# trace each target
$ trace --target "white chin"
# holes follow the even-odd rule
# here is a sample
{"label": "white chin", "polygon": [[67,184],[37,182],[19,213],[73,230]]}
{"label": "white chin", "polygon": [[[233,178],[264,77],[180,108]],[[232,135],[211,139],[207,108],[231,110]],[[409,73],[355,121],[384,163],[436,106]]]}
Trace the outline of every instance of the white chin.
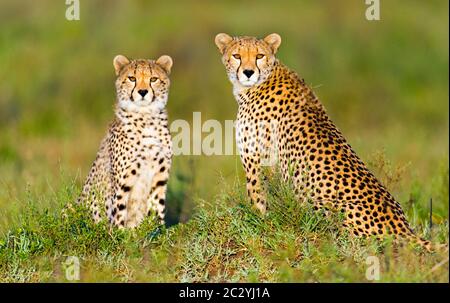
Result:
{"label": "white chin", "polygon": [[141,106],[146,106],[150,104],[151,102],[151,100],[143,99],[139,99],[141,100],[137,100],[136,99],[135,104]]}
{"label": "white chin", "polygon": [[247,80],[241,81],[240,79],[239,83],[244,86],[247,87],[253,86],[256,82],[256,81],[251,80]]}

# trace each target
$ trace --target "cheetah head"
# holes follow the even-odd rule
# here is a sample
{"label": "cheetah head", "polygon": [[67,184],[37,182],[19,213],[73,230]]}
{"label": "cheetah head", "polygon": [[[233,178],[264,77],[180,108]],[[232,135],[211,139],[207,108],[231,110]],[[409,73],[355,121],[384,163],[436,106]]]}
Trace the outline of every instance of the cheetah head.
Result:
{"label": "cheetah head", "polygon": [[215,38],[215,42],[222,55],[222,61],[225,66],[229,79],[235,87],[244,88],[249,87],[263,83],[269,76],[276,60],[275,55],[281,43],[281,38],[278,34],[274,33],[267,36],[263,39],[259,39],[252,37],[232,37],[224,33],[220,33]]}
{"label": "cheetah head", "polygon": [[141,59],[131,60],[124,56],[119,55],[114,58],[113,63],[117,79],[115,83],[117,92],[117,98],[120,106],[127,108],[132,108],[138,110],[144,108],[153,108],[159,110],[165,107],[168,97],[168,92],[170,84],[169,75],[173,62],[170,56],[164,55],[159,58],[155,61],[153,60]]}

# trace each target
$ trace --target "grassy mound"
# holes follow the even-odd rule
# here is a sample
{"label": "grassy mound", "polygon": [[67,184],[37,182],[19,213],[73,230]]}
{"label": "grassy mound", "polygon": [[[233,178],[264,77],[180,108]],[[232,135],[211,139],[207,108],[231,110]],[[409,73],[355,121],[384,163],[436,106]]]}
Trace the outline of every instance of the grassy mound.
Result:
{"label": "grassy mound", "polygon": [[[94,224],[90,219],[85,208],[79,207],[66,218],[62,219],[60,210],[65,202],[74,198],[76,190],[72,185],[55,194],[55,208],[39,210],[36,201],[30,201],[26,212],[21,215],[19,222],[0,238],[0,280],[4,282],[53,281],[66,281],[65,270],[65,261],[68,256],[79,257],[81,269],[80,277],[82,281],[95,281],[208,282],[232,281],[247,282],[267,281],[274,282],[368,282],[366,273],[372,263],[367,257],[376,255],[380,270],[380,281],[405,282],[433,281],[438,282],[448,282],[448,257],[445,253],[427,254],[419,253],[409,247],[402,247],[394,254],[388,241],[379,244],[369,239],[357,239],[338,229],[343,218],[338,214],[325,215],[320,212],[313,211],[310,205],[297,203],[289,186],[276,180],[268,183],[270,211],[263,217],[249,205],[242,188],[236,186],[228,188],[213,201],[199,201],[193,217],[186,223],[180,223],[167,228],[157,226],[155,218],[149,218],[136,230],[111,230],[106,223]],[[435,227],[435,238],[448,239],[448,223]]]}

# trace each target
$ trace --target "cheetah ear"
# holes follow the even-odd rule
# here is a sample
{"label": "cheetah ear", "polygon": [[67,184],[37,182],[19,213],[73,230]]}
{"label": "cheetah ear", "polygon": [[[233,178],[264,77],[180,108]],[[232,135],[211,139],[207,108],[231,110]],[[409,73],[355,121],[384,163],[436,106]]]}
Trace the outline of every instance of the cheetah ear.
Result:
{"label": "cheetah ear", "polygon": [[223,54],[225,49],[229,43],[233,40],[233,38],[227,34],[223,33],[220,33],[216,35],[215,39],[215,43],[217,46],[220,52]]}
{"label": "cheetah ear", "polygon": [[157,64],[163,68],[165,72],[169,75],[173,64],[173,61],[171,57],[167,55],[163,55],[156,60],[156,64]]}
{"label": "cheetah ear", "polygon": [[113,59],[113,63],[115,70],[116,75],[118,76],[123,67],[129,64],[130,62],[130,60],[126,57],[122,55],[118,55]]}
{"label": "cheetah ear", "polygon": [[272,48],[273,54],[277,54],[276,53],[281,43],[281,36],[276,33],[272,33],[264,38],[263,40],[267,43],[268,43],[271,48]]}

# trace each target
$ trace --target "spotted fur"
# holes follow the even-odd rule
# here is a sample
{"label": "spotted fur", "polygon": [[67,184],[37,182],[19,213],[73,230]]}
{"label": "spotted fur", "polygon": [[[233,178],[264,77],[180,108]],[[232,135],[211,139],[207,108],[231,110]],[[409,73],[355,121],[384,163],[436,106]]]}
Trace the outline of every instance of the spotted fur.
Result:
{"label": "spotted fur", "polygon": [[152,211],[157,212],[161,223],[164,224],[164,217],[166,198],[166,186],[169,176],[172,154],[172,144],[168,126],[168,120],[166,106],[170,81],[168,76],[172,65],[172,59],[168,56],[163,56],[156,60],[130,60],[120,55],[114,58],[114,65],[117,77],[116,83],[117,99],[115,110],[115,119],[110,125],[106,136],[101,143],[99,151],[85,183],[78,202],[87,204],[91,210],[93,218],[97,222],[106,217],[111,224],[120,227],[135,227]]}
{"label": "spotted fur", "polygon": [[[366,167],[328,116],[323,106],[313,92],[297,74],[290,70],[276,59],[275,55],[281,42],[280,35],[272,34],[261,40],[253,37],[231,37],[226,34],[218,34],[215,40],[219,49],[238,104],[237,125],[237,142],[242,162],[246,173],[247,191],[249,196],[259,210],[264,213],[267,207],[265,195],[261,182],[261,170],[269,155],[276,153],[280,170],[285,181],[292,180],[298,197],[304,201],[313,201],[315,209],[331,209],[343,212],[345,216],[344,226],[349,228],[355,236],[372,235],[379,237],[389,234],[413,240],[429,249],[430,243],[415,236],[405,217],[402,207],[387,190]],[[253,71],[250,76],[259,75],[251,79],[245,75],[244,69]]]}

